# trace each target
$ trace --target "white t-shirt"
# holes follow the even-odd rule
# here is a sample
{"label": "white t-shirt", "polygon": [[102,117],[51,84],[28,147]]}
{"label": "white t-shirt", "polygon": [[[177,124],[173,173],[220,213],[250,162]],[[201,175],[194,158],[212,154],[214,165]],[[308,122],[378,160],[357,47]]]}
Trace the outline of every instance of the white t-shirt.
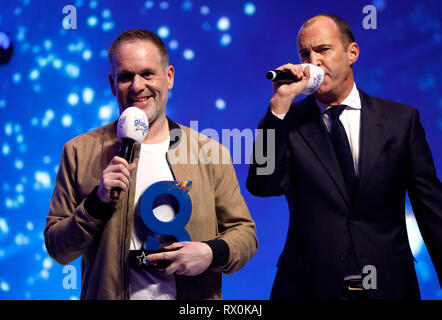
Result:
{"label": "white t-shirt", "polygon": [[[142,249],[147,236],[147,231],[138,211],[137,206],[139,198],[149,186],[158,181],[170,181],[174,179],[166,159],[166,154],[168,150],[170,141],[170,136],[165,141],[155,144],[141,144],[140,156],[137,169],[134,220],[131,238],[130,250],[138,250]],[[149,272],[145,270],[141,269],[130,268],[131,295],[130,300],[172,300],[176,299],[176,287],[174,275],[167,275],[161,270]],[[166,221],[174,218],[174,211],[170,206],[162,205],[153,210],[156,217],[161,220]]]}

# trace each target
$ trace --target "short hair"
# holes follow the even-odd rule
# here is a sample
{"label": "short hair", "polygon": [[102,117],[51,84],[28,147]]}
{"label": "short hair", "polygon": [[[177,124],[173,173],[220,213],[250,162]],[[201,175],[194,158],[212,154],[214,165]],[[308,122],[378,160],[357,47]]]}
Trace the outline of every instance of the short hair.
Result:
{"label": "short hair", "polygon": [[347,49],[348,45],[353,42],[355,42],[355,38],[350,26],[349,25],[345,20],[338,16],[331,14],[320,14],[310,18],[304,22],[301,28],[306,27],[307,27],[313,23],[316,18],[321,16],[330,18],[334,21],[340,32],[340,35],[341,41],[345,49]]}
{"label": "short hair", "polygon": [[139,40],[150,41],[158,48],[162,58],[162,61],[166,67],[169,65],[169,58],[167,49],[164,43],[160,37],[153,32],[149,30],[143,29],[131,29],[121,32],[114,40],[108,50],[109,63],[112,65],[112,59],[114,55],[115,51],[118,46],[124,42],[127,42]]}

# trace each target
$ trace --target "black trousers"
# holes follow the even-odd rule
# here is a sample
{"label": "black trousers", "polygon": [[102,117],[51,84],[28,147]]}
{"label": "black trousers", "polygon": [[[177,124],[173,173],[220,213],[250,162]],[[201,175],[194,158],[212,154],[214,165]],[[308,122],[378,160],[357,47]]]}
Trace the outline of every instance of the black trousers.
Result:
{"label": "black trousers", "polygon": [[[305,275],[297,274],[295,271],[286,269],[278,268],[273,285],[270,297],[270,300],[313,300],[322,299],[317,297],[326,296],[318,292],[314,292],[313,285],[306,283],[306,281],[302,281],[303,277],[305,280]],[[334,300],[353,301],[362,301],[366,300],[366,294],[364,290],[354,290],[362,288],[362,278],[360,282],[350,281],[343,281],[341,296]]]}

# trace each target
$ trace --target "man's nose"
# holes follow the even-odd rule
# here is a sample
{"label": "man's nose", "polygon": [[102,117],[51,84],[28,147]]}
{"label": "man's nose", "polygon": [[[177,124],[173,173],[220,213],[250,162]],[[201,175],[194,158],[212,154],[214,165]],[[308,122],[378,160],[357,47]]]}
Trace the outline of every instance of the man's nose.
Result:
{"label": "man's nose", "polygon": [[140,76],[137,73],[133,78],[131,86],[133,92],[139,92],[143,90],[144,88],[144,79]]}
{"label": "man's nose", "polygon": [[317,66],[321,66],[322,62],[321,55],[313,51],[310,53],[309,62],[309,63]]}

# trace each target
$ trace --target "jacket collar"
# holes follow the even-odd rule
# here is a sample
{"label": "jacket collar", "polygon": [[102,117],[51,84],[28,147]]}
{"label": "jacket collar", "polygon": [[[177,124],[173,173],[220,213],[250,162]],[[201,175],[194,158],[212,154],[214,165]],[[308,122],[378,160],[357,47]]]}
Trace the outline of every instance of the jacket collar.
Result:
{"label": "jacket collar", "polygon": [[383,148],[388,131],[388,127],[387,124],[388,118],[378,99],[375,99],[374,97],[367,94],[358,88],[360,94],[362,107],[361,111],[360,152],[360,178],[358,191],[356,197],[356,203],[365,193],[365,188],[369,187],[369,182],[372,175],[377,160]]}
{"label": "jacket collar", "polygon": [[306,143],[312,151],[336,185],[337,189],[347,204],[350,205],[350,203],[345,184],[339,165],[339,164],[329,137],[329,134],[320,116],[320,111],[313,96],[309,96],[293,109],[298,109],[297,111],[298,115],[293,118],[296,119],[301,119],[301,121],[297,120],[296,128],[303,138]]}
{"label": "jacket collar", "polygon": [[[320,116],[320,111],[313,96],[310,96],[297,104],[293,111],[298,114],[292,118],[296,121],[295,127],[331,177],[340,193],[347,204],[351,205],[346,191],[344,179],[340,170],[338,161],[331,143],[328,132]],[[358,88],[361,100],[360,163],[360,180],[355,202],[364,194],[364,190],[367,186],[371,176],[377,159],[382,149],[387,132],[387,128],[386,123],[387,119],[382,107],[375,98],[367,94]]]}

